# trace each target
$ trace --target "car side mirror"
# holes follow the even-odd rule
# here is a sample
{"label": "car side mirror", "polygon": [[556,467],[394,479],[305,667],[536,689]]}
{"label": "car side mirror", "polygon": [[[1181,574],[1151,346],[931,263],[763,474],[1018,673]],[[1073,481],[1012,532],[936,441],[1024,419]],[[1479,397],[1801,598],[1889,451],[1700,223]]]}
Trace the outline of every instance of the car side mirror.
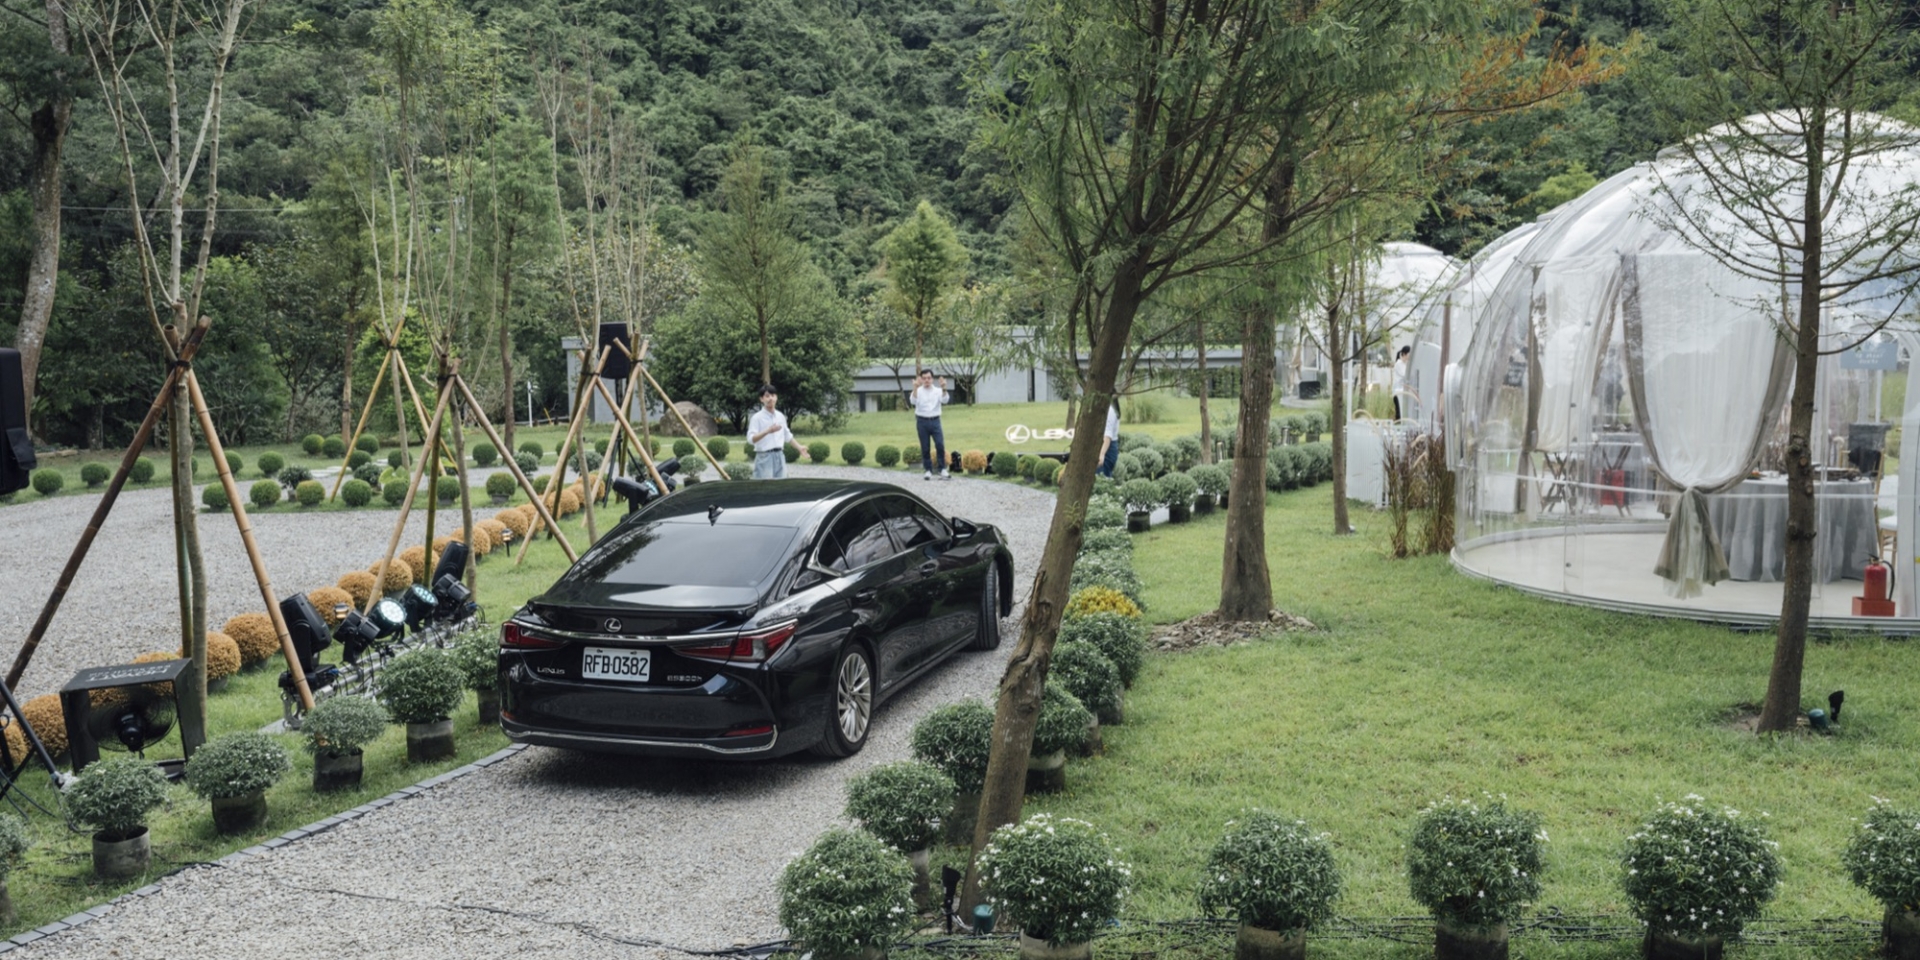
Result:
{"label": "car side mirror", "polygon": [[961,518],[955,517],[951,522],[954,539],[959,540],[969,538],[979,531],[975,524]]}
{"label": "car side mirror", "polygon": [[794,582],[793,591],[796,592],[809,589],[822,583],[829,579],[826,573],[819,568],[809,564],[802,569]]}

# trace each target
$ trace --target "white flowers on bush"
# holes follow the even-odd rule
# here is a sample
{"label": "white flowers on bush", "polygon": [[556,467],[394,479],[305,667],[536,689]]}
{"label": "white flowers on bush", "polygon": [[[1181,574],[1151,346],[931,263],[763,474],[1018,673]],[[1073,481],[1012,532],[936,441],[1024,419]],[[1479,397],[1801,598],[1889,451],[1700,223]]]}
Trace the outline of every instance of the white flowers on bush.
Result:
{"label": "white flowers on bush", "polygon": [[1008,922],[1019,927],[1027,936],[1056,945],[1089,941],[1120,909],[1130,883],[1131,867],[1120,858],[1120,850],[1102,833],[1085,821],[1040,813],[1020,823],[996,829],[980,856],[979,867],[991,902]]}
{"label": "white flowers on bush", "polygon": [[1851,880],[1889,908],[1909,911],[1920,910],[1920,813],[1893,807],[1887,800],[1875,797],[1873,808],[1852,837],[1842,859]]}
{"label": "white flowers on bush", "polygon": [[1747,921],[1757,918],[1777,887],[1780,871],[1777,844],[1767,839],[1757,825],[1742,821],[1740,812],[1731,808],[1709,809],[1699,795],[1689,795],[1679,802],[1663,802],[1638,832],[1629,837],[1623,856],[1623,889],[1636,916],[1657,932],[1724,936],[1738,933]]}
{"label": "white flowers on bush", "polygon": [[907,760],[876,767],[848,782],[846,816],[883,841],[903,852],[911,852],[929,848],[939,835],[943,819],[954,804],[955,781],[931,764],[917,760]]}
{"label": "white flowers on bush", "polygon": [[904,858],[870,834],[848,830],[831,830],[784,869],[778,883],[780,921],[817,956],[851,956],[871,947],[882,948],[911,930],[914,920],[911,897],[912,869]]}
{"label": "white flowers on bush", "polygon": [[1340,879],[1328,833],[1315,833],[1302,821],[1254,809],[1227,824],[1228,829],[1210,855],[1199,890],[1199,903],[1204,913],[1231,912],[1248,925],[1274,931],[1308,930],[1333,916],[1332,903],[1339,893]]}
{"label": "white flowers on bush", "polygon": [[1517,920],[1525,906],[1539,896],[1547,835],[1536,812],[1508,810],[1503,799],[1484,794],[1484,801],[1447,797],[1421,810],[1408,845],[1410,894],[1440,920],[1456,926],[1481,928]]}

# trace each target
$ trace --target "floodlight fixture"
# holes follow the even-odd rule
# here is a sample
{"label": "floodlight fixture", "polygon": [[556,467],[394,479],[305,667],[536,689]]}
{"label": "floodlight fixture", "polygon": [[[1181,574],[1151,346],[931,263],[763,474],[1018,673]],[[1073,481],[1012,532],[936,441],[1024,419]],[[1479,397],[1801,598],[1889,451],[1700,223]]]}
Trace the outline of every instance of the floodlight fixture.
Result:
{"label": "floodlight fixture", "polygon": [[380,624],[356,611],[348,610],[334,633],[334,638],[342,645],[344,662],[351,664],[356,663],[359,657],[371,644],[382,636]]}

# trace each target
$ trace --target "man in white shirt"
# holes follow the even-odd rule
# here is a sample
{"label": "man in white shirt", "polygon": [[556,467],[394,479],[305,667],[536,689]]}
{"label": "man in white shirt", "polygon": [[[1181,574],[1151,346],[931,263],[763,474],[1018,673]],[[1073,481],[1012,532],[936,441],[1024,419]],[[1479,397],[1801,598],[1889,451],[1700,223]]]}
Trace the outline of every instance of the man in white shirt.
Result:
{"label": "man in white shirt", "polygon": [[785,479],[784,446],[793,439],[786,416],[776,409],[777,392],[770,383],[760,389],[761,408],[750,417],[748,435],[754,451],[753,479]]}
{"label": "man in white shirt", "polygon": [[1398,350],[1391,368],[1390,385],[1394,419],[1398,420],[1403,418],[1401,396],[1407,392],[1411,347],[1403,346]]}
{"label": "man in white shirt", "polygon": [[915,386],[909,395],[916,417],[917,433],[921,449],[925,479],[931,480],[935,477],[933,453],[937,451],[939,467],[938,476],[943,480],[950,479],[941,418],[942,406],[950,401],[946,378],[941,377],[936,387],[932,370],[923,367],[918,373]]}
{"label": "man in white shirt", "polygon": [[1116,401],[1109,408],[1106,425],[1103,433],[1101,454],[1096,472],[1098,476],[1111,477],[1116,466],[1119,452],[1120,412]]}

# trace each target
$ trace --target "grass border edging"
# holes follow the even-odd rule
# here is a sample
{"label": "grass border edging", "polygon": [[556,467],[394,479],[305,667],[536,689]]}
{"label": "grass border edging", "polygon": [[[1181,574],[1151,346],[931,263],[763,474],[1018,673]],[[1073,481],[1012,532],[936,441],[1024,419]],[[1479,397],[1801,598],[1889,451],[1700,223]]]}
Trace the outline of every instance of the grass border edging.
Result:
{"label": "grass border edging", "polygon": [[[326,818],[291,830],[256,845],[232,852],[212,862],[213,865],[231,866],[268,853],[302,839],[319,834],[393,804],[419,795],[434,787],[489,767],[525,750],[526,744],[512,744],[491,754]],[[184,867],[152,883],[63,919],[0,941],[0,955],[31,944],[54,934],[83,925],[112,913],[112,908],[133,898],[143,898],[160,891],[162,883],[184,871]]]}

